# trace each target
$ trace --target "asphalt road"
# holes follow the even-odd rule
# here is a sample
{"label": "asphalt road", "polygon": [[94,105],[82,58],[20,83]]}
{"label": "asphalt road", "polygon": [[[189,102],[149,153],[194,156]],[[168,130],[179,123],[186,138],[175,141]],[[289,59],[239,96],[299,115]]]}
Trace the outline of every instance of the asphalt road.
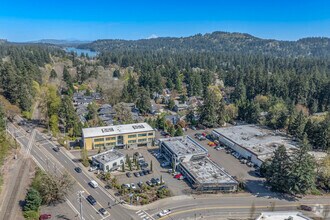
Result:
{"label": "asphalt road", "polygon": [[[73,168],[81,164],[73,162],[71,158],[66,154],[64,149],[58,152],[53,151],[55,144],[47,139],[43,134],[36,132],[35,141],[30,152],[38,165],[51,172],[62,172],[65,170],[70,173],[77,182],[72,193],[67,198],[67,203],[77,214],[79,209],[77,192],[83,190],[85,197],[90,194],[96,199],[98,203],[95,207],[91,206],[85,199],[83,202],[83,216],[85,220],[104,219],[129,220],[133,219],[152,219],[151,216],[156,219],[159,212],[164,209],[172,209],[172,214],[162,219],[197,219],[203,217],[203,219],[227,218],[234,217],[233,215],[242,216],[246,216],[250,212],[252,204],[255,204],[256,212],[265,211],[269,210],[273,202],[275,205],[275,210],[294,210],[301,204],[306,204],[314,206],[318,204],[329,204],[330,198],[326,196],[304,198],[299,200],[292,198],[287,198],[280,195],[271,197],[267,194],[263,194],[253,195],[249,194],[241,195],[237,194],[219,195],[189,196],[184,199],[171,198],[163,200],[141,207],[132,207],[116,204],[114,199],[104,188],[100,187],[93,189],[87,183],[92,179],[87,172],[76,173]],[[14,127],[13,124],[8,123],[9,130],[23,146],[27,147],[29,140],[28,136],[22,128]],[[97,210],[102,207],[108,207],[108,201],[112,205],[111,209],[106,209],[112,214],[109,216],[101,216]]]}
{"label": "asphalt road", "polygon": [[[76,182],[74,190],[67,198],[68,205],[78,214],[80,207],[78,201],[78,191],[84,191],[84,199],[88,195],[92,195],[96,199],[97,203],[95,206],[90,205],[86,199],[83,200],[83,216],[85,220],[104,219],[113,219],[124,220],[137,218],[134,211],[124,209],[121,205],[116,203],[113,197],[101,187],[95,188],[90,187],[88,183],[92,180],[86,172],[76,173],[73,168],[80,165],[75,163],[62,151],[56,152],[52,149],[56,146],[42,134],[37,131],[35,137],[35,143],[32,147],[30,152],[37,164],[45,170],[52,172],[64,172],[65,170],[72,175]],[[13,126],[13,124],[8,124],[8,128],[9,130],[23,146],[27,147],[29,139],[24,130]],[[111,215],[103,216],[97,211],[102,207],[106,208]],[[110,201],[111,209],[107,208]]]}

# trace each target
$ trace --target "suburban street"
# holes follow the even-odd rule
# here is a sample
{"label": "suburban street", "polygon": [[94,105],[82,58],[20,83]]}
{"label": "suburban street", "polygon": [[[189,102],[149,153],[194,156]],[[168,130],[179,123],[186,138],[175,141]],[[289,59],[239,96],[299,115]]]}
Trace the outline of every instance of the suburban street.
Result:
{"label": "suburban street", "polygon": [[[79,212],[78,191],[84,191],[84,198],[91,194],[96,199],[97,203],[95,207],[90,205],[86,199],[83,200],[83,215],[84,219],[132,219],[132,213],[127,210],[122,208],[121,205],[115,204],[115,201],[112,196],[101,187],[93,189],[88,184],[91,179],[85,172],[77,173],[74,171],[74,167],[78,166],[64,153],[62,151],[56,152],[52,149],[55,145],[37,131],[35,138],[35,143],[32,147],[30,152],[38,166],[51,172],[61,172],[66,171],[70,173],[76,181],[73,193],[68,196],[67,201],[68,205],[78,214]],[[8,129],[16,138],[18,142],[26,147],[30,137],[26,137],[24,129],[19,129],[12,124],[8,124]],[[111,209],[111,216],[101,216],[97,210],[103,207],[110,211],[107,207],[110,201]]]}
{"label": "suburban street", "polygon": [[[91,195],[96,199],[97,203],[95,207],[90,205],[84,198],[82,205],[84,219],[114,219],[118,220],[137,219],[158,219],[157,215],[161,210],[170,209],[172,214],[160,219],[195,219],[203,217],[209,219],[222,217],[223,218],[245,216],[249,216],[252,204],[254,204],[256,209],[256,214],[262,211],[266,211],[273,207],[277,210],[296,210],[297,206],[303,204],[307,204],[313,206],[319,204],[325,205],[329,203],[329,197],[308,197],[298,200],[290,198],[278,197],[269,197],[269,194],[252,195],[247,193],[241,194],[194,195],[180,196],[169,198],[141,207],[127,205],[117,204],[114,197],[101,186],[97,188],[91,188],[88,184],[92,178],[87,172],[78,173],[74,171],[74,167],[81,165],[77,162],[73,161],[67,154],[65,149],[61,149],[58,153],[53,150],[56,145],[42,134],[36,130],[34,145],[33,143],[30,152],[35,161],[41,168],[50,172],[61,172],[65,171],[69,172],[76,181],[73,192],[67,198],[67,203],[77,214],[76,219],[79,219],[79,205],[77,191],[84,191],[84,197]],[[9,123],[8,128],[9,132],[25,147],[27,147],[31,133],[26,133],[23,128]],[[109,211],[110,216],[101,216],[98,211],[102,206]],[[110,202],[111,210],[107,207]]]}

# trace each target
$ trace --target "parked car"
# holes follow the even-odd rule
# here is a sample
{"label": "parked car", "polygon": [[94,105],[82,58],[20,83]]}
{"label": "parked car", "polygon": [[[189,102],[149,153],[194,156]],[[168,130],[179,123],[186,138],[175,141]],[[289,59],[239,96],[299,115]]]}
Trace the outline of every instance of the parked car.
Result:
{"label": "parked car", "polygon": [[139,165],[141,166],[139,167],[144,168],[146,168],[150,165],[146,162],[143,163]]}
{"label": "parked car", "polygon": [[206,138],[202,135],[201,135],[196,138],[200,141],[206,140]]}
{"label": "parked car", "polygon": [[42,214],[39,216],[39,220],[44,220],[51,219],[51,214]]}
{"label": "parked car", "polygon": [[217,145],[213,142],[211,141],[207,143],[209,144],[208,145],[211,147],[215,147]]}
{"label": "parked car", "polygon": [[103,215],[107,215],[108,213],[109,212],[105,210],[107,209],[101,208],[100,207],[99,212]]}
{"label": "parked car", "polygon": [[195,126],[191,126],[192,131],[193,130],[197,130]]}
{"label": "parked car", "polygon": [[90,204],[94,206],[94,205],[98,204],[97,203],[93,196],[89,195],[88,195],[86,199]]}
{"label": "parked car", "polygon": [[160,152],[159,154],[157,154],[156,158],[159,159],[163,158],[163,156]]}
{"label": "parked car", "polygon": [[56,152],[59,152],[60,150],[60,148],[59,147],[55,147],[52,149]]}
{"label": "parked car", "polygon": [[135,184],[133,183],[131,183],[130,187],[134,190],[137,188]]}
{"label": "parked car", "polygon": [[246,164],[248,161],[246,159],[242,158],[241,157],[240,161],[242,164]]}
{"label": "parked car", "polygon": [[165,182],[164,181],[163,179],[161,182],[160,178],[156,178],[155,181],[156,179],[157,185],[160,185]]}
{"label": "parked car", "polygon": [[143,171],[139,171],[139,175],[141,176],[145,176],[144,175]]}
{"label": "parked car", "polygon": [[131,172],[127,172],[126,175],[129,179],[131,176]]}
{"label": "parked car", "polygon": [[153,179],[152,177],[151,182],[153,185],[157,185],[158,183],[158,182],[154,177]]}
{"label": "parked car", "polygon": [[170,162],[169,161],[165,161],[161,163],[161,167],[165,167],[170,165]]}
{"label": "parked car", "polygon": [[81,173],[82,171],[83,170],[79,167],[75,167],[74,169],[77,173]]}
{"label": "parked car", "polygon": [[158,190],[167,189],[169,187],[165,185],[163,185],[159,187]]}
{"label": "parked car", "polygon": [[131,187],[129,183],[125,184],[122,184],[122,187],[126,188],[130,188]]}
{"label": "parked car", "polygon": [[91,166],[89,169],[90,172],[97,170],[97,167],[95,166]]}
{"label": "parked car", "polygon": [[134,172],[134,176],[137,177],[141,176],[140,175],[139,172]]}
{"label": "parked car", "polygon": [[146,184],[150,186],[151,186],[155,185],[149,180],[145,182],[147,183]]}
{"label": "parked car", "polygon": [[306,211],[312,211],[313,210],[312,207],[305,205],[300,205],[299,209]]}
{"label": "parked car", "polygon": [[149,174],[148,170],[144,170],[142,171],[144,175],[148,175]]}
{"label": "parked car", "polygon": [[163,217],[168,215],[171,214],[171,210],[169,209],[165,210],[162,210],[158,215],[159,217]]}
{"label": "parked car", "polygon": [[182,175],[183,174],[179,173],[174,176],[175,179],[179,179]]}
{"label": "parked car", "polygon": [[141,181],[136,184],[141,188],[142,187],[144,183]]}
{"label": "parked car", "polygon": [[249,161],[250,162],[248,162],[245,164],[249,167],[252,167],[253,165],[253,163]]}

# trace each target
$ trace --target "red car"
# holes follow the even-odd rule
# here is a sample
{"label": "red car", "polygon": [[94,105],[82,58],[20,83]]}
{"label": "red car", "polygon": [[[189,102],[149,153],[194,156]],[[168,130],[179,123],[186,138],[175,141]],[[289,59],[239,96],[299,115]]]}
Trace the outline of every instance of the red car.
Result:
{"label": "red car", "polygon": [[179,173],[180,174],[177,174],[173,177],[177,179],[178,179],[183,175]]}
{"label": "red car", "polygon": [[39,220],[43,220],[50,219],[51,218],[51,214],[42,214],[41,216],[40,214]]}

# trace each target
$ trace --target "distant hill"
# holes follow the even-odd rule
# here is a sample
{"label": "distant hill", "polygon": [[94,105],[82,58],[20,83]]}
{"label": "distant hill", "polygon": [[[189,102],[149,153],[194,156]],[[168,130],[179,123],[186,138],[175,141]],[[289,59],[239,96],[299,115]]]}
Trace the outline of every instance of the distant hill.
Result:
{"label": "distant hill", "polygon": [[161,37],[149,39],[133,40],[98,40],[90,43],[78,45],[78,48],[85,49],[90,49],[101,52],[104,51],[128,50],[132,51],[158,51],[181,52],[216,52],[229,53],[254,54],[261,53],[265,55],[284,56],[296,57],[301,56],[326,57],[330,57],[330,38],[321,37],[305,38],[295,41],[282,41],[270,39],[262,39],[249,34],[222,32],[219,31],[202,35],[202,34],[186,37]]}
{"label": "distant hill", "polygon": [[25,43],[40,44],[49,44],[61,46],[76,46],[78,45],[90,43],[92,41],[88,41],[72,40],[65,40],[49,39],[42,39],[40,40],[27,42]]}
{"label": "distant hill", "polygon": [[7,41],[6,39],[0,39],[0,44],[4,44],[8,42]]}

